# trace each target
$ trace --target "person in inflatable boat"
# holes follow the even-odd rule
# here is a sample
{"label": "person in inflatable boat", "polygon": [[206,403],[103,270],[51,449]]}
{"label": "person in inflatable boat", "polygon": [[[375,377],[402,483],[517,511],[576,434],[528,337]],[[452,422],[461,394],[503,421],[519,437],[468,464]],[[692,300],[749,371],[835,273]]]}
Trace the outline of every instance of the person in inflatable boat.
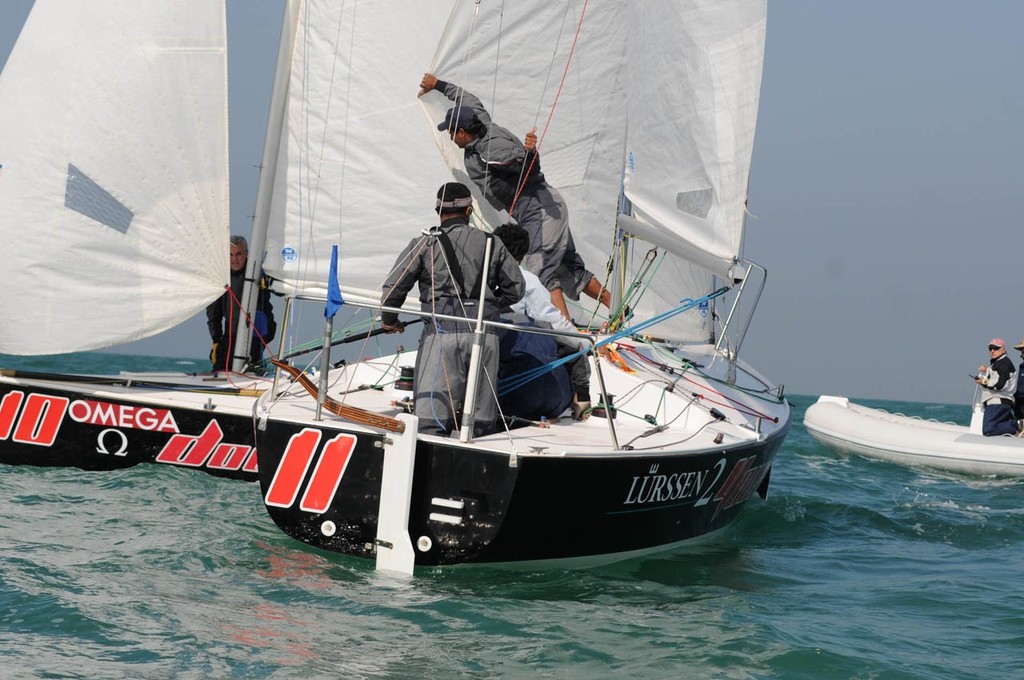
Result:
{"label": "person in inflatable boat", "polygon": [[1020,430],[1013,409],[1015,391],[1017,383],[1017,376],[1014,365],[1006,354],[1005,342],[1000,338],[993,338],[988,345],[990,364],[979,366],[976,382],[982,387],[982,401],[984,405],[983,432],[984,436],[1017,435]]}
{"label": "person in inflatable boat", "polygon": [[1020,352],[1022,361],[1018,369],[1016,386],[1013,397],[1014,401],[1013,409],[1014,411],[1014,416],[1018,421],[1018,436],[1024,435],[1024,374],[1024,343],[1024,338],[1013,348]]}

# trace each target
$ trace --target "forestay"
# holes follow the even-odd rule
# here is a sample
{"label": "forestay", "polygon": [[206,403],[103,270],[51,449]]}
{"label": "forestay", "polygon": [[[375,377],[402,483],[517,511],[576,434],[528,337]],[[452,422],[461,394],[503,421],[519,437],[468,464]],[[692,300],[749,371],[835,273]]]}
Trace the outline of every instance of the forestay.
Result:
{"label": "forestay", "polygon": [[228,272],[228,202],[225,3],[212,0],[37,0],[0,78],[0,260],[0,288],[6,292],[0,329],[0,352],[23,354],[60,353],[115,345],[155,334],[188,319],[223,292]]}
{"label": "forestay", "polygon": [[[566,198],[577,248],[598,279],[604,279],[622,194],[629,200],[630,232],[659,248],[658,270],[636,311],[639,319],[677,307],[681,299],[703,296],[714,288],[712,274],[727,276],[741,250],[747,185],[762,72],[766,9],[764,0],[688,0],[670,3],[610,2],[484,2],[458,2],[440,44],[436,73],[481,97],[495,121],[521,137],[535,125],[542,136],[541,157],[545,176]],[[694,309],[651,331],[669,339],[703,342],[709,340],[711,319]],[[441,133],[435,139],[456,174],[462,171],[461,152]],[[439,120],[449,102],[439,94],[423,99],[433,119]],[[639,243],[624,264],[627,273],[639,266],[647,249]]]}

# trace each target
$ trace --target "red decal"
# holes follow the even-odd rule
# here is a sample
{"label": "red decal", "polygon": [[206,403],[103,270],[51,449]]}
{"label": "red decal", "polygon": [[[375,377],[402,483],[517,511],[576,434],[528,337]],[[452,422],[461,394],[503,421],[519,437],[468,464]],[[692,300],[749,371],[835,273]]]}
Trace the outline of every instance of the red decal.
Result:
{"label": "red decal", "polygon": [[55,440],[69,402],[68,398],[34,394],[29,394],[13,436],[15,442],[51,447]]}
{"label": "red decal", "polygon": [[212,469],[231,470],[238,470],[246,460],[252,448],[244,445],[224,444],[218,445],[207,463],[207,467]]}
{"label": "red decal", "polygon": [[16,416],[23,400],[24,393],[20,391],[12,391],[3,397],[0,401],[0,440],[4,440],[9,437],[13,428]]}
{"label": "red decal", "polygon": [[321,513],[325,512],[332,502],[351,457],[356,441],[355,436],[344,434],[339,434],[325,445],[322,454],[317,462],[300,504],[300,509],[308,512]]}
{"label": "red decal", "polygon": [[729,507],[729,503],[736,492],[736,488],[750,466],[754,458],[748,457],[738,461],[728,477],[716,495],[715,500],[720,502],[726,501],[725,507]]}
{"label": "red decal", "polygon": [[265,496],[265,505],[288,508],[292,505],[298,495],[299,489],[321,439],[320,430],[306,428],[291,437]]}
{"label": "red decal", "polygon": [[246,472],[258,473],[258,460],[257,451],[254,447],[249,457],[244,465],[242,469]]}
{"label": "red decal", "polygon": [[170,438],[156,458],[156,462],[195,467],[202,466],[222,439],[223,433],[217,421],[213,418],[199,436],[193,436],[177,434]]}
{"label": "red decal", "polygon": [[752,456],[737,462],[730,475],[716,495],[715,500],[719,502],[713,515],[713,519],[722,511],[743,502],[753,495],[770,468],[767,464],[751,466],[756,457]]}

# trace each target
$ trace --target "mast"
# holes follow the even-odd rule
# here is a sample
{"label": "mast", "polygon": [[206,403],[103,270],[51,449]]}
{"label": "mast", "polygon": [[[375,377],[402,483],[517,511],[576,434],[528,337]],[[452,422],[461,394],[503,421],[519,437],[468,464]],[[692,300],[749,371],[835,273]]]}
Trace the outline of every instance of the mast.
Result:
{"label": "mast", "polygon": [[[245,313],[239,315],[236,337],[237,347],[231,362],[232,371],[240,372],[249,358],[252,336],[248,321],[255,311],[258,289],[259,274],[262,268],[273,189],[288,98],[288,87],[299,16],[300,0],[287,0],[284,9],[279,47],[257,194],[255,214],[249,248],[249,253],[241,301]],[[282,336],[287,332],[286,318],[281,330]]]}

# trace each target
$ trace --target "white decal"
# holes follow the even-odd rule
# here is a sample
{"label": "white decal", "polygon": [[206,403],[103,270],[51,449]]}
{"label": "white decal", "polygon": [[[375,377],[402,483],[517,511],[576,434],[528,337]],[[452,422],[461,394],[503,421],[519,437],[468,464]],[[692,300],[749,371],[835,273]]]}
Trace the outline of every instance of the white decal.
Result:
{"label": "white decal", "polygon": [[709,485],[699,500],[695,502],[694,507],[699,507],[707,504],[711,498],[711,493],[717,482],[721,478],[726,466],[726,459],[722,457],[716,464],[718,471],[713,481]]}
{"label": "white decal", "polygon": [[97,452],[104,454],[111,453],[105,444],[108,435],[112,435],[120,438],[119,445],[116,451],[112,451],[114,456],[123,456],[127,455],[127,446],[128,442],[125,434],[118,430],[109,428],[100,432],[97,437]]}
{"label": "white decal", "polygon": [[87,400],[77,400],[71,403],[68,414],[75,422],[118,428],[126,428],[169,433],[178,433],[179,429],[170,410],[128,405],[123,405]]}

